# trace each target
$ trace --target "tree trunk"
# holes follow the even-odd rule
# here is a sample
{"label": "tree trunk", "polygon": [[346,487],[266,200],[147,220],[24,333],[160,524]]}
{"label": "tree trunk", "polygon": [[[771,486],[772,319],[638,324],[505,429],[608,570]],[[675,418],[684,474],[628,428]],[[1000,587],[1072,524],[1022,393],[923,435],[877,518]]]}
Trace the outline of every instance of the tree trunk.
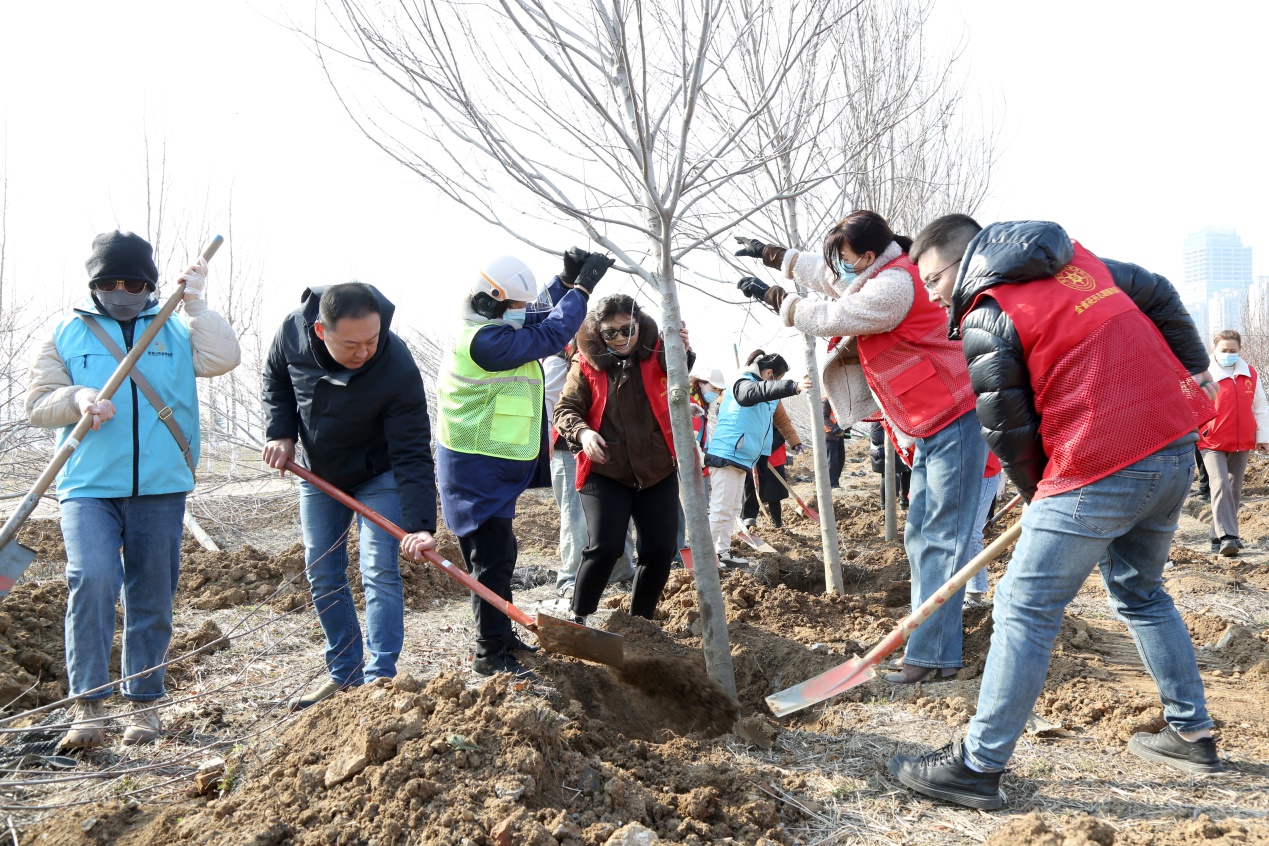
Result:
{"label": "tree trunk", "polygon": [[884,467],[885,517],[884,540],[889,541],[897,540],[897,458],[894,444],[888,431],[885,436],[885,462]]}
{"label": "tree trunk", "polygon": [[686,350],[678,333],[682,321],[669,244],[662,240],[658,246],[656,281],[662,300],[662,322],[667,366],[669,407],[680,482],[681,498],[689,537],[702,624],[702,634],[707,670],[726,692],[735,698],[737,694],[731,657],[725,610],[717,559],[709,528],[708,507],[689,407],[689,373]]}
{"label": "tree trunk", "polygon": [[844,594],[844,584],[840,558],[839,539],[837,534],[825,433],[823,423],[822,389],[818,365],[815,337],[804,334],[806,349],[806,364],[811,386],[807,397],[811,412],[811,435],[817,503],[819,507],[821,540],[823,549],[826,584],[826,593]]}

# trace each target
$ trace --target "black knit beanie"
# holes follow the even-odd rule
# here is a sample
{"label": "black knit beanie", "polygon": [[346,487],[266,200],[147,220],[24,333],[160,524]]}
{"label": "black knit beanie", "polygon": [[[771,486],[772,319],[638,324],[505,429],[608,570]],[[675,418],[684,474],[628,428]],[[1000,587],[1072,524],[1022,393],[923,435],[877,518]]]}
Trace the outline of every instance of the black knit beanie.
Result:
{"label": "black knit beanie", "polygon": [[153,249],[147,241],[134,233],[117,231],[99,234],[93,240],[92,252],[85,264],[89,277],[89,284],[99,280],[141,281],[147,283],[151,291],[156,290],[159,276],[153,257]]}

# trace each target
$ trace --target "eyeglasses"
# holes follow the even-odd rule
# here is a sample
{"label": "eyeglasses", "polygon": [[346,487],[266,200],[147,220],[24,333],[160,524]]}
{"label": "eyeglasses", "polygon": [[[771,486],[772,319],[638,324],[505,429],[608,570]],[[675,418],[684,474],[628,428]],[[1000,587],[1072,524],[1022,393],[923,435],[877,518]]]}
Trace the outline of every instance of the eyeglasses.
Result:
{"label": "eyeglasses", "polygon": [[637,322],[633,321],[620,327],[612,328],[601,328],[600,333],[602,338],[609,341],[617,339],[618,337],[627,338],[632,337],[637,329]]}
{"label": "eyeglasses", "polygon": [[963,255],[932,275],[928,279],[923,282],[923,286],[927,291],[931,291],[939,284],[942,274],[955,265],[961,262],[963,258]]}
{"label": "eyeglasses", "polygon": [[106,293],[115,291],[118,286],[122,285],[127,293],[134,294],[141,293],[148,288],[147,283],[142,281],[124,280],[115,280],[98,280],[93,283],[93,287],[97,290]]}

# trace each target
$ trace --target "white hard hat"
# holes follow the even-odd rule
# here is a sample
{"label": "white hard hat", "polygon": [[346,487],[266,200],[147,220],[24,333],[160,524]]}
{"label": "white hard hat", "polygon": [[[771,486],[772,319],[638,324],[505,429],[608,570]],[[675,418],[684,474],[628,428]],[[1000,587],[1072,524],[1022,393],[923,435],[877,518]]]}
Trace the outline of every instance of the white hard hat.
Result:
{"label": "white hard hat", "polygon": [[538,285],[534,275],[528,266],[519,259],[509,256],[502,256],[491,261],[482,269],[473,287],[473,293],[485,293],[497,301],[532,301],[538,296]]}

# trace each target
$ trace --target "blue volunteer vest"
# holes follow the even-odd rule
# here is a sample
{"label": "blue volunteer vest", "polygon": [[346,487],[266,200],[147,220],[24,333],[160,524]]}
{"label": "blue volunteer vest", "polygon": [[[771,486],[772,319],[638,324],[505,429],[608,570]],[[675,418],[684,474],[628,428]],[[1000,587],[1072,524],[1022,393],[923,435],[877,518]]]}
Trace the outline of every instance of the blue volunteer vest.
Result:
{"label": "blue volunteer vest", "polygon": [[[714,431],[710,439],[707,454],[751,468],[755,465],[759,457],[770,454],[771,438],[776,401],[763,402],[747,407],[739,405],[734,396],[732,388],[728,387],[724,393],[720,406]],[[760,381],[756,374],[746,373],[743,378],[753,381]]]}
{"label": "blue volunteer vest", "polygon": [[[188,492],[194,488],[194,478],[171,432],[144,396],[137,390],[135,415],[131,380],[125,380],[112,398],[117,413],[97,431],[89,431],[56,478],[58,501],[74,498],[111,498]],[[136,365],[169,407],[189,443],[195,464],[199,454],[199,428],[198,403],[189,325],[182,316],[172,314]],[[74,385],[100,389],[119,365],[117,361],[93,335],[80,317],[73,315],[61,321],[54,332],[54,343]],[[119,323],[100,312],[91,298],[76,307],[75,312],[93,315],[121,348],[127,349]],[[160,308],[156,305],[143,312],[135,321],[134,338],[139,338]],[[62,428],[56,441],[59,449],[74,426]]]}

